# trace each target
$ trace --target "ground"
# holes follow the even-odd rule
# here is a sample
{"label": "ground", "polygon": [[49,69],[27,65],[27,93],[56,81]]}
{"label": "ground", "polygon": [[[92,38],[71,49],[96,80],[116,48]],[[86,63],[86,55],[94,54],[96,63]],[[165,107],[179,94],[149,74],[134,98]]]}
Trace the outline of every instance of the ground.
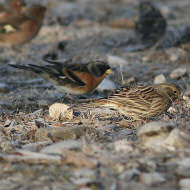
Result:
{"label": "ground", "polygon": [[[123,189],[150,189],[154,190],[163,189],[189,189],[190,183],[189,163],[190,159],[190,133],[190,117],[189,113],[190,103],[190,79],[188,73],[190,69],[189,58],[189,42],[174,47],[158,49],[154,47],[140,51],[131,51],[127,42],[133,41],[135,37],[134,30],[134,24],[138,16],[137,6],[139,1],[123,0],[53,0],[42,0],[41,3],[47,7],[47,12],[43,26],[38,35],[30,43],[21,45],[15,50],[1,44],[0,65],[0,160],[0,189],[4,190],[21,189]],[[51,118],[48,112],[49,106],[56,102],[61,102],[70,106],[74,103],[80,105],[81,99],[102,97],[107,95],[112,91],[112,87],[118,87],[132,83],[143,84],[153,84],[157,79],[175,83],[182,88],[183,100],[175,102],[166,114],[150,120],[142,121],[133,121],[112,110],[99,110],[92,112],[85,110],[83,114],[73,113],[61,121]],[[87,96],[70,98],[55,89],[52,84],[29,71],[24,71],[10,67],[8,64],[27,64],[31,63],[39,65],[45,64],[42,58],[55,59],[70,59],[78,63],[94,60],[107,61],[116,73],[106,78],[107,83]],[[155,2],[167,20],[169,27],[177,29],[186,25],[189,21],[190,11],[190,2],[186,0],[179,1],[175,0]],[[111,87],[103,91],[108,82],[111,81]],[[28,1],[28,5],[39,2],[34,0]],[[181,69],[181,72],[177,71],[177,77],[174,69]],[[65,44],[64,48],[59,46]],[[162,74],[161,78],[156,77]]]}

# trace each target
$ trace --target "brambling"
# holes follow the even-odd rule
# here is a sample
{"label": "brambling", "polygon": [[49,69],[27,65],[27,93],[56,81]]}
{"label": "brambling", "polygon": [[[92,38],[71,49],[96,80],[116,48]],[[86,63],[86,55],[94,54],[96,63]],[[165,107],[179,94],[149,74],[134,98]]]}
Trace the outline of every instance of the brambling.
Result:
{"label": "brambling", "polygon": [[0,4],[0,23],[2,23],[7,22],[10,18],[14,17],[18,14],[25,8],[25,4],[23,0],[7,0],[6,3],[7,4]]}
{"label": "brambling", "polygon": [[53,83],[58,90],[68,94],[78,95],[82,95],[90,93],[91,91],[95,89],[108,74],[112,74],[113,72],[108,64],[102,61],[92,61],[88,63],[83,63],[79,64],[69,63],[69,61],[64,62],[45,60],[46,61],[51,64],[43,66],[41,66],[30,64],[26,66],[22,65],[10,65],[10,66],[21,69],[27,69],[32,71],[40,75],[44,78],[48,80]]}
{"label": "brambling", "polygon": [[138,86],[130,88],[123,88],[119,90],[118,90],[112,95],[106,99],[105,98],[97,100],[96,100],[90,104],[87,105],[87,107],[97,107],[101,106],[105,107],[109,107],[116,110],[122,114],[129,117],[135,119],[133,120],[143,119],[147,119],[149,118],[158,116],[162,114],[167,111],[170,106],[176,99],[180,97],[180,91],[179,87],[173,84],[167,83],[163,83],[161,84],[142,86]]}
{"label": "brambling", "polygon": [[0,26],[1,33],[0,34],[0,42],[12,46],[18,45],[29,42],[29,41],[37,35],[42,25],[46,10],[46,8],[41,5],[37,4],[33,4],[35,5],[32,5],[23,12],[14,17],[10,19],[6,22],[5,23],[1,23]]}
{"label": "brambling", "polygon": [[154,6],[152,2],[148,1],[142,1],[139,5],[139,18],[135,25],[135,33],[139,40],[143,43],[149,43],[154,44],[164,35],[166,31],[167,23],[165,19],[162,15],[160,11]]}

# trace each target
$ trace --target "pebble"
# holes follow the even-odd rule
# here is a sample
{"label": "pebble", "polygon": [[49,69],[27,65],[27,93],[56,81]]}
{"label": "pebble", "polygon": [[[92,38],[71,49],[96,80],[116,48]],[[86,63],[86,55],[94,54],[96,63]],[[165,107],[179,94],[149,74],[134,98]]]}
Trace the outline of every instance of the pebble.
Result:
{"label": "pebble", "polygon": [[190,188],[190,178],[184,178],[186,179],[182,179],[179,181],[179,185],[181,188],[181,190],[189,190]]}
{"label": "pebble", "polygon": [[107,57],[108,64],[111,66],[113,65],[114,66],[118,65],[123,66],[129,65],[128,64],[128,62],[124,59],[120,57],[113,55],[108,54]]}
{"label": "pebble", "polygon": [[151,138],[160,137],[162,136],[163,137],[167,136],[170,132],[170,131],[174,129],[175,125],[174,123],[164,122],[152,122],[148,123],[143,126],[137,131],[137,136],[138,134],[139,138],[143,139],[143,140]]}
{"label": "pebble", "polygon": [[128,136],[132,134],[132,131],[129,129],[123,129],[125,130],[121,130],[117,133],[117,137],[120,139],[126,138]]}
{"label": "pebble", "polygon": [[110,125],[109,125],[98,128],[98,131],[99,133],[106,132],[116,131],[117,129],[117,125],[112,124]]}
{"label": "pebble", "polygon": [[2,138],[1,136],[0,143],[0,148],[1,152],[8,152],[14,150],[15,147],[13,143],[5,138]]}
{"label": "pebble", "polygon": [[53,143],[52,141],[42,141],[40,142],[36,142],[27,144],[22,146],[22,149],[28,151],[35,151],[40,149],[44,147]]}
{"label": "pebble", "polygon": [[117,88],[117,85],[112,81],[108,79],[104,79],[96,89],[97,90],[101,92],[115,89]]}
{"label": "pebble", "polygon": [[159,74],[161,75],[156,76],[154,80],[154,84],[158,84],[166,82],[166,79],[164,75],[163,74]]}
{"label": "pebble", "polygon": [[65,104],[61,103],[56,103],[52,104],[49,108],[49,114],[51,118],[57,120],[61,120],[72,119],[73,117],[73,109],[69,109],[71,108]]}
{"label": "pebble", "polygon": [[188,157],[186,158],[185,158],[177,162],[178,166],[178,168],[176,170],[177,175],[182,176],[188,178],[190,177],[190,167],[189,169],[190,163],[190,158]]}
{"label": "pebble", "polygon": [[177,149],[190,148],[190,132],[185,132],[177,128],[173,128],[175,127],[175,124],[174,123],[160,122],[151,122],[141,127],[138,131],[137,135],[139,136],[140,142],[144,146],[147,148],[150,148],[156,151],[163,151],[161,152],[168,150],[173,151]]}
{"label": "pebble", "polygon": [[170,78],[174,79],[178,79],[182,77],[187,74],[188,70],[187,72],[187,68],[181,67],[179,68],[178,68],[172,71],[171,75],[170,73]]}
{"label": "pebble", "polygon": [[127,170],[121,174],[119,175],[119,179],[127,181],[131,180],[134,176],[139,176],[140,173],[139,170],[135,169],[137,168],[132,168],[134,169]]}
{"label": "pebble", "polygon": [[8,93],[9,91],[9,86],[7,84],[1,83],[0,84],[0,92],[4,93]]}
{"label": "pebble", "polygon": [[96,177],[95,172],[93,170],[86,168],[82,169],[80,169],[75,171],[74,173],[74,177],[79,178],[88,178],[95,179]]}
{"label": "pebble", "polygon": [[141,173],[140,176],[140,181],[144,183],[145,184],[150,185],[157,184],[161,183],[166,182],[166,178],[161,174],[157,172],[153,172],[155,173]]}
{"label": "pebble", "polygon": [[184,95],[183,98],[183,99],[185,102],[185,107],[190,108],[190,98],[189,97]]}
{"label": "pebble", "polygon": [[62,154],[64,149],[79,149],[82,145],[81,141],[79,140],[66,140],[64,141],[58,142],[53,144],[46,147],[41,150],[42,153],[53,154]]}
{"label": "pebble", "polygon": [[45,123],[43,123],[45,122],[40,120],[42,119],[38,119],[34,121],[36,122],[35,123],[38,128],[51,128],[51,126]]}
{"label": "pebble", "polygon": [[74,139],[72,140],[78,139],[85,134],[85,133],[87,129],[86,127],[81,127],[83,126],[78,127],[74,126],[67,126],[69,127],[59,128],[53,128],[55,127],[50,128],[46,128],[38,129],[35,134],[35,140],[37,141],[50,140],[51,138],[54,139],[65,140]]}
{"label": "pebble", "polygon": [[175,108],[171,106],[168,110],[169,113],[174,114],[178,113],[178,110]]}
{"label": "pebble", "polygon": [[168,149],[171,148],[171,149],[176,148],[180,149],[185,148],[190,148],[190,132],[185,132],[177,128],[176,128],[171,131],[171,132],[165,140],[164,142]]}
{"label": "pebble", "polygon": [[80,179],[75,179],[73,182],[76,186],[81,187],[83,187],[87,185],[95,183],[95,181],[89,178],[78,178]]}
{"label": "pebble", "polygon": [[132,152],[133,150],[132,144],[126,139],[122,139],[124,140],[119,140],[114,143],[115,150],[119,152],[123,152],[128,153]]}
{"label": "pebble", "polygon": [[[167,49],[167,53],[169,58],[169,60],[173,62],[178,60],[182,57],[187,56],[187,54],[185,50],[181,48],[177,48],[171,47],[173,48]],[[176,37],[179,38],[179,37],[180,36]]]}
{"label": "pebble", "polygon": [[5,121],[4,126],[5,127],[9,127],[11,123],[11,119],[10,121],[9,119]]}

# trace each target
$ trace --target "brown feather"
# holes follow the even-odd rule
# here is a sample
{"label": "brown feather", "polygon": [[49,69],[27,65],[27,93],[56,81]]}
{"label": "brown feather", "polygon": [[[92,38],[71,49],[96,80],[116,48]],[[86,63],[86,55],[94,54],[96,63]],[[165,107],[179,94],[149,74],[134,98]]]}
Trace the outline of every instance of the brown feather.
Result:
{"label": "brown feather", "polygon": [[85,107],[97,107],[101,106],[108,107],[118,110],[121,113],[125,115],[134,119],[144,119],[158,116],[166,112],[174,100],[175,101],[180,95],[180,91],[178,87],[172,84],[166,83],[162,83],[164,84],[141,86],[137,86],[130,89],[126,89],[124,88],[122,89],[118,92],[112,95],[106,99],[102,99],[96,100],[89,105],[89,104]]}

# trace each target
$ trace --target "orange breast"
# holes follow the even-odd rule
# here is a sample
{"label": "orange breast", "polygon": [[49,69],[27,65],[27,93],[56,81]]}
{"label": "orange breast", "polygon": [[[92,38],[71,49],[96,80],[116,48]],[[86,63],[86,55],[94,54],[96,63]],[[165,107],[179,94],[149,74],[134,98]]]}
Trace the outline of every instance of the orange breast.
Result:
{"label": "orange breast", "polygon": [[75,72],[75,75],[81,79],[86,85],[86,88],[82,89],[87,93],[89,93],[90,92],[97,87],[104,78],[106,76],[99,77],[95,77],[87,73],[77,72]]}

